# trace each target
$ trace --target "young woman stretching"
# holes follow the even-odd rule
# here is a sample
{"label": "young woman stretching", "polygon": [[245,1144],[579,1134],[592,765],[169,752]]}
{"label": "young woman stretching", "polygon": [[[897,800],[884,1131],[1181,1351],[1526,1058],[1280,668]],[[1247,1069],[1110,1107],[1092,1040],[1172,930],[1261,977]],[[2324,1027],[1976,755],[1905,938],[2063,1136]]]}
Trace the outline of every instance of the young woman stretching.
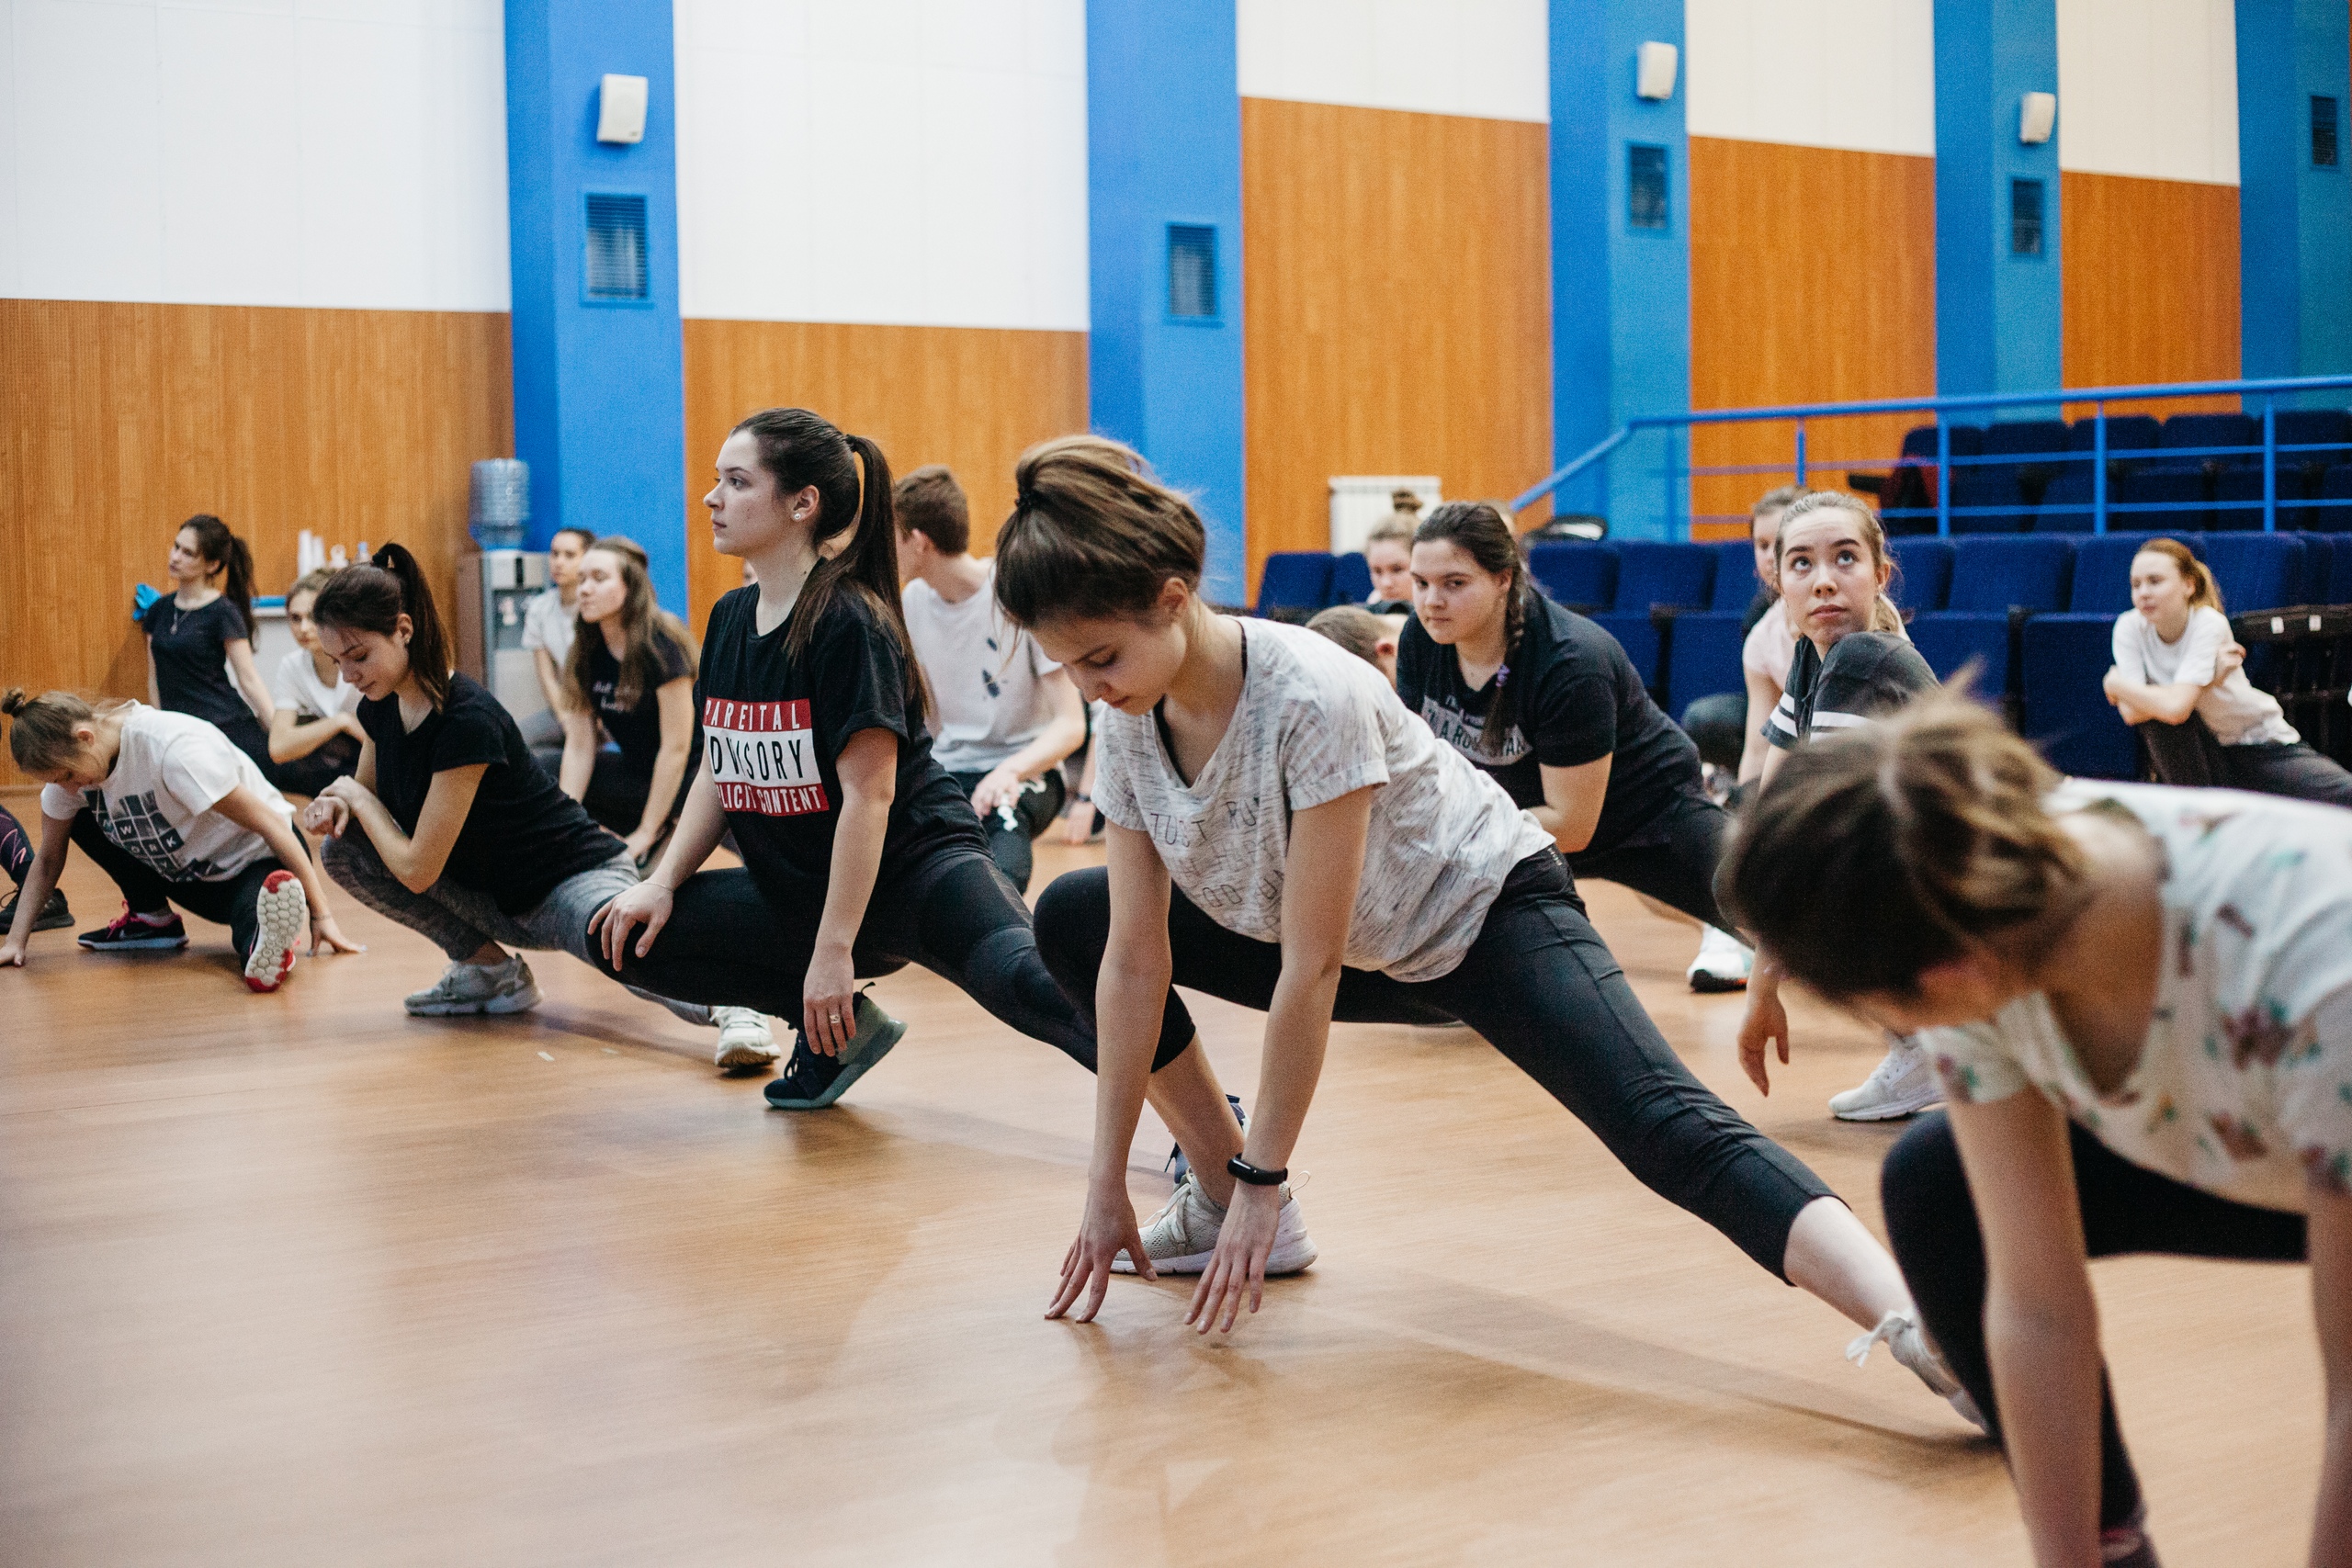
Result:
{"label": "young woman stretching", "polygon": [[69,842],[76,843],[117,883],[124,897],[124,911],[109,927],[79,937],[85,950],[113,951],[186,947],[188,939],[174,904],[228,926],[249,987],[274,991],[291,971],[301,942],[357,953],[331,919],[325,886],[292,824],[292,808],[248,758],[205,721],[127,701],[98,709],[66,693],[33,698],[15,689],[0,699],[0,712],[11,716],[10,750],[19,769],[41,781],[42,837],[0,953],[0,967],[23,965],[35,918],[62,871]]}
{"label": "young woman stretching", "polygon": [[[313,610],[320,640],[363,698],[357,712],[367,740],[355,775],[332,783],[303,812],[303,826],[331,837],[322,855],[329,874],[364,904],[435,942],[451,961],[438,983],[404,998],[407,1012],[422,1016],[516,1012],[537,1006],[540,993],[519,949],[562,950],[591,962],[587,921],[596,908],[638,880],[625,848],[560,792],[532,760],[515,721],[484,687],[449,668],[447,643],[430,591],[412,554],[395,543],[378,549],[372,563],[344,569],[319,592]],[[718,1025],[718,1066],[735,1069],[773,1060],[776,1050],[763,1020],[664,1002],[688,1021]]]}
{"label": "young woman stretching", "polygon": [[[1315,1255],[1283,1178],[1313,1093],[1332,1021],[1467,1022],[1584,1121],[1645,1183],[1718,1227],[1756,1261],[1887,1338],[1930,1385],[1953,1390],[1906,1317],[1911,1308],[1890,1258],[1818,1178],[1702,1087],[1660,1038],[1582,909],[1551,835],[1406,709],[1372,668],[1306,628],[1217,615],[1198,597],[1205,530],[1188,502],[1152,480],[1133,451],[1099,436],[1069,436],[1031,449],[1018,464],[1018,507],[999,537],[999,600],[1092,695],[1107,700],[1100,799],[1111,822],[1108,868],[1065,874],[1040,899],[1039,939],[1066,990],[1092,1001],[1102,1044],[1092,1170],[1085,1213],[1048,1314],[1091,1316],[1123,1256],[1139,1271],[1202,1272],[1187,1321],[1230,1327],[1269,1275],[1303,1268]],[[1186,1143],[1193,1169],[1148,1228],[1137,1229],[1125,1168],[1154,1054],[1192,1063],[1190,1118],[1214,1143]],[[1267,1011],[1258,1102],[1245,1133],[1229,1114],[1174,984]]]}
{"label": "young woman stretching", "polygon": [[[650,864],[684,807],[686,781],[699,754],[701,736],[692,696],[696,654],[686,627],[656,603],[643,547],[624,536],[601,538],[579,558],[575,599],[580,631],[566,660],[561,718],[566,737],[559,781],[563,794],[582,803],[591,817],[617,834],[640,870]],[[599,730],[617,746],[616,753],[603,749]]]}
{"label": "young woman stretching", "polygon": [[[1093,1068],[1093,1032],[1038,957],[1028,909],[990,861],[967,795],[933,759],[899,606],[890,473],[881,448],[803,409],[770,409],[742,421],[720,447],[709,506],[715,547],[755,564],[757,581],[720,599],[707,623],[698,684],[706,757],[666,852],[646,882],[616,897],[593,922],[605,959],[628,981],[665,996],[737,1004],[798,1020],[801,1035],[786,1070],[766,1089],[771,1104],[794,1111],[826,1107],[896,1043],[905,1029],[856,989],[856,981],[917,964],[956,984],[997,1018]],[[729,829],[745,863],[741,870],[698,870]],[[1184,1122],[1181,1099],[1162,1109],[1188,1151],[1202,1136]]]}
{"label": "young woman stretching", "polygon": [[253,564],[250,550],[218,517],[198,513],[176,530],[167,564],[175,590],[153,601],[141,623],[148,638],[155,705],[164,711],[187,714],[211,723],[258,766],[266,781],[278,782],[268,738],[274,705],[254,662]]}
{"label": "young woman stretching", "polygon": [[[2108,698],[2128,724],[2160,726],[2174,732],[2196,717],[2218,743],[2223,775],[2211,781],[2231,787],[2352,807],[2352,773],[2301,741],[2275,698],[2253,686],[2243,671],[2218,587],[2209,569],[2182,543],[2167,538],[2150,541],[2136,554],[2130,568],[2133,607],[2119,615],[2113,633],[2113,665],[2102,682]],[[2148,732],[2152,750],[2163,763],[2169,736],[2161,730]]]}
{"label": "young woman stretching", "polygon": [[[1815,733],[1853,728],[1899,709],[1919,694],[1938,687],[1935,675],[1904,634],[1901,615],[1886,593],[1894,571],[1878,515],[1865,502],[1843,492],[1820,491],[1801,498],[1781,516],[1777,554],[1782,591],[1781,612],[1801,631],[1782,694],[1764,726],[1770,750],[1758,777],[1766,786],[1791,753]],[[1830,1109],[1842,1121],[1880,1121],[1909,1116],[1936,1104],[1942,1095],[1928,1056],[1915,1043],[1891,1035],[1888,1053],[1862,1085],[1831,1097]],[[1788,1021],[1779,996],[1780,974],[1766,954],[1755,965],[1739,1039],[1748,1074],[1765,1092],[1764,1053],[1775,1045],[1783,1064],[1789,1059]]]}
{"label": "young woman stretching", "polygon": [[334,575],[332,570],[321,569],[305,575],[288,592],[285,608],[288,626],[297,646],[281,660],[273,694],[274,710],[267,737],[279,787],[289,793],[315,797],[335,778],[347,776],[356,769],[364,735],[355,714],[360,694],[342,679],[334,660],[320,645],[311,615],[317,592]]}
{"label": "young woman stretching", "polygon": [[1894,719],[1825,740],[1789,759],[1737,834],[1726,865],[1729,899],[1792,975],[1891,1030],[1917,1031],[1945,1083],[1951,1108],[1907,1131],[1882,1173],[1887,1226],[1932,1336],[2004,1444],[2039,1563],[2154,1565],[2143,1500],[2105,1385],[2086,1258],[2143,1253],[2308,1262],[2326,1379],[2326,1441],[2311,1562],[2352,1565],[2352,814],[2265,796],[2061,778],[1975,704],[1931,696]]}
{"label": "young woman stretching", "polygon": [[1618,882],[1703,928],[1702,946],[1686,975],[1695,991],[1737,990],[1747,983],[1750,960],[1716,908],[1712,883],[1729,817],[1705,795],[1697,748],[1652,700],[1622,647],[1600,626],[1553,603],[1534,588],[1510,522],[1489,502],[1446,502],[1434,509],[1415,533],[1411,573],[1415,614],[1399,637],[1396,682],[1400,699],[1461,755],[1496,779],[1547,831],[1577,876]]}

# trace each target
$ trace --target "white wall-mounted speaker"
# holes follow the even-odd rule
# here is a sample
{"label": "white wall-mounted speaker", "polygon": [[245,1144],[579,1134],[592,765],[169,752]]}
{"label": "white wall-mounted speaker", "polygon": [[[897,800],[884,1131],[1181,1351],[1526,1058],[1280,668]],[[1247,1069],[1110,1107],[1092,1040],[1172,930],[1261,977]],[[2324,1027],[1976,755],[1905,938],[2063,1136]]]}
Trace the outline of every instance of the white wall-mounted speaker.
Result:
{"label": "white wall-mounted speaker", "polygon": [[1675,44],[1655,41],[1640,43],[1637,53],[1637,96],[1649,100],[1667,100],[1672,96],[1679,65],[1679,49]]}
{"label": "white wall-mounted speaker", "polygon": [[2021,143],[2036,145],[2047,142],[2052,134],[2058,102],[2054,94],[2044,92],[2030,92],[2021,96],[2018,136]]}
{"label": "white wall-mounted speaker", "polygon": [[601,79],[597,140],[600,143],[636,144],[643,139],[649,88],[647,77],[606,73]]}

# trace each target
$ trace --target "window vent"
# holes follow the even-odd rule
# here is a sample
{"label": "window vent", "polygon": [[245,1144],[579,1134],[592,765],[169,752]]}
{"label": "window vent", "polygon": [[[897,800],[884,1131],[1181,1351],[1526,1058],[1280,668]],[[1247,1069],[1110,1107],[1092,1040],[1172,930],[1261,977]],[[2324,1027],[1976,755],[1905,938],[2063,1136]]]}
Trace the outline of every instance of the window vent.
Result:
{"label": "window vent", "polygon": [[1190,319],[1215,319],[1218,313],[1216,243],[1216,232],[1215,226],[1173,224],[1168,227],[1168,311],[1171,317]]}
{"label": "window vent", "polygon": [[2043,251],[2044,186],[2042,180],[2013,179],[2011,183],[2011,253],[2019,255],[2040,255]]}
{"label": "window vent", "polygon": [[2314,96],[2310,97],[2311,143],[2311,161],[2313,167],[2335,167],[2339,162],[2339,136],[2338,100],[2334,96]]}
{"label": "window vent", "polygon": [[1668,194],[1666,148],[1659,146],[1631,143],[1628,148],[1628,222],[1630,228],[1661,230],[1668,228]]}
{"label": "window vent", "polygon": [[584,294],[589,300],[641,300],[649,299],[648,234],[648,202],[643,195],[589,193],[586,197]]}

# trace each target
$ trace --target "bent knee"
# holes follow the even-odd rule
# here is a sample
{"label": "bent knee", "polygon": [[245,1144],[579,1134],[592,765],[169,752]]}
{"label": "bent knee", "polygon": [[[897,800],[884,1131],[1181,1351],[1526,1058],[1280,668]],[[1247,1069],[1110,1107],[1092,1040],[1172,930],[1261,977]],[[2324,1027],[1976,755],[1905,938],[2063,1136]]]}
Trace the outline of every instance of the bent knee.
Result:
{"label": "bent knee", "polygon": [[1033,925],[1039,953],[1057,979],[1067,985],[1075,977],[1090,983],[1109,937],[1110,908],[1107,870],[1099,867],[1072,871],[1056,878],[1037,898]]}
{"label": "bent knee", "polygon": [[1904,1134],[1889,1152],[1881,1170],[1881,1197],[1888,1230],[1899,1255],[1906,1243],[1973,1216],[1974,1211],[1959,1154],[1947,1114],[1938,1111],[1927,1114]]}

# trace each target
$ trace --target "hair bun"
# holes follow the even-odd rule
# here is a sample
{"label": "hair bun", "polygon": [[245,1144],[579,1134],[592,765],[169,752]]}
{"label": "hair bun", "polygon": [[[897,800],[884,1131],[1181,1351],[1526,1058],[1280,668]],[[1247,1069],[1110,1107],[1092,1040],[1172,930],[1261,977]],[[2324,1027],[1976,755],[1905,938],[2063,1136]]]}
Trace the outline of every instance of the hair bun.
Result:
{"label": "hair bun", "polygon": [[32,701],[22,687],[9,687],[0,697],[0,713],[12,717],[17,714]]}

